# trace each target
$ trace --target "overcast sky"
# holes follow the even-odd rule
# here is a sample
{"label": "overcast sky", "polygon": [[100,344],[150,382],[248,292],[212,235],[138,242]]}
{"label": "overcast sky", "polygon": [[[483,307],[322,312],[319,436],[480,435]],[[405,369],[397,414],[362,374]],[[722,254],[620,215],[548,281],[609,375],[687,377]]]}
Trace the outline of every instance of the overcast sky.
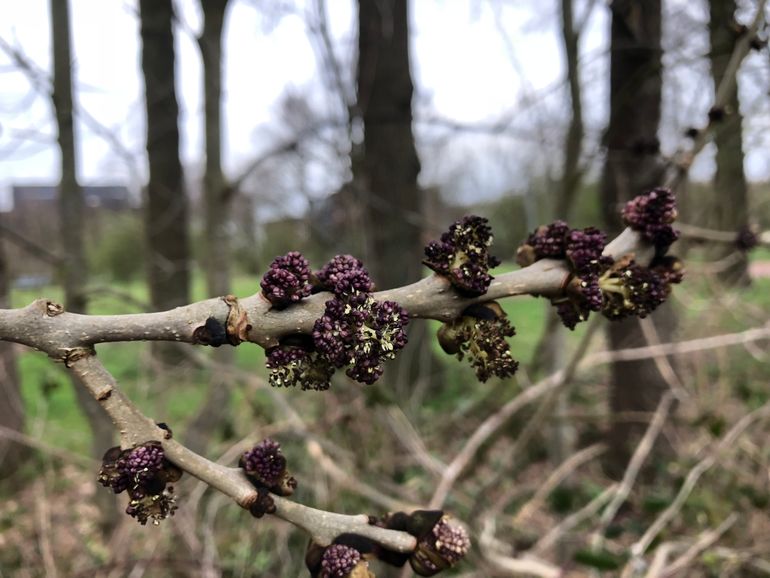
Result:
{"label": "overcast sky", "polygon": [[[418,114],[465,123],[494,122],[516,110],[525,110],[517,124],[536,135],[540,116],[550,115],[556,125],[567,119],[564,95],[559,89],[565,72],[559,42],[557,0],[422,0],[412,3],[412,56]],[[133,164],[115,153],[114,148],[80,120],[77,125],[80,151],[79,176],[83,183],[135,181],[145,179],[143,87],[139,68],[140,54],[137,2],[128,0],[72,0],[72,33],[76,97],[80,107],[113,132],[134,158]],[[233,173],[271,145],[276,133],[276,104],[287,89],[327,99],[318,72],[318,57],[308,36],[305,4],[297,0],[298,10],[278,18],[263,11],[281,2],[233,0],[226,29],[224,111],[226,131],[223,150],[226,171]],[[58,177],[55,129],[48,100],[36,94],[25,75],[14,71],[7,58],[0,54],[3,90],[0,94],[0,188],[13,183],[52,182]],[[202,98],[200,57],[193,38],[201,24],[196,0],[177,1],[180,24],[177,28],[177,85],[181,108],[182,156],[192,175],[202,163]],[[47,75],[51,64],[48,0],[4,1],[0,37],[20,50]],[[606,83],[593,81],[606,77],[608,8],[600,2],[590,18],[582,45],[589,128],[599,129],[604,124]],[[330,0],[329,15],[337,56],[349,63],[356,44],[354,1]],[[493,190],[519,169],[486,152],[471,158],[482,186]],[[456,170],[456,155],[423,160],[423,181],[439,181]],[[753,153],[748,163],[751,178],[768,178],[767,153]],[[520,165],[536,161],[526,157],[536,149],[520,146]],[[456,147],[474,149],[472,136]],[[430,130],[417,124],[418,136]],[[707,161],[700,173],[708,175]]]}

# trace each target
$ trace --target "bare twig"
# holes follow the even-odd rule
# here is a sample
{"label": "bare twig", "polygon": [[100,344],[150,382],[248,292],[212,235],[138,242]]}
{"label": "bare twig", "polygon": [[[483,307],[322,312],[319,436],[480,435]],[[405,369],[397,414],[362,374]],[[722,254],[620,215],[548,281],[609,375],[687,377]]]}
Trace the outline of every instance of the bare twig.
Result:
{"label": "bare twig", "polygon": [[527,523],[531,517],[542,505],[554,489],[567,477],[575,472],[577,468],[599,456],[607,450],[605,444],[595,444],[583,449],[571,456],[556,468],[540,486],[530,500],[524,504],[514,518],[513,523],[514,526],[521,526]]}
{"label": "bare twig", "polygon": [[[661,354],[653,356],[653,360],[657,369],[661,376],[668,385],[675,397],[680,400],[685,398],[689,395],[675,371],[667,355]],[[638,320],[644,337],[649,345],[660,345],[661,342],[653,321],[649,318]]]}
{"label": "bare twig", "polygon": [[622,577],[631,576],[633,566],[649,547],[653,540],[680,510],[702,475],[712,467],[725,450],[733,446],[746,429],[756,422],[770,418],[770,402],[746,415],[735,424],[706,457],[695,465],[688,473],[677,495],[672,502],[656,519],[647,529],[641,538],[634,543],[630,549],[632,557],[624,569]]}
{"label": "bare twig", "polygon": [[534,545],[530,552],[537,554],[541,554],[548,550],[556,544],[565,535],[580,524],[596,515],[601,509],[612,497],[617,490],[619,484],[612,484],[582,508],[569,516],[553,528]]}
{"label": "bare twig", "polygon": [[70,463],[77,462],[89,467],[94,466],[94,460],[88,456],[57,447],[35,438],[16,431],[0,424],[0,437],[25,445],[47,454],[57,459]]}
{"label": "bare twig", "polygon": [[602,514],[599,525],[591,538],[592,548],[600,548],[605,531],[615,517],[618,511],[629,495],[633,486],[646,459],[652,450],[656,440],[665,423],[675,399],[671,392],[666,392],[662,397],[655,413],[644,435],[638,445],[625,471],[622,481],[610,502]]}
{"label": "bare twig", "polygon": [[[698,555],[715,544],[735,523],[738,519],[737,514],[732,513],[717,527],[701,534],[693,544],[680,556],[671,563],[665,567],[664,571],[660,574],[661,578],[669,578],[686,569]],[[645,578],[657,578],[658,575],[652,574]]]}
{"label": "bare twig", "polygon": [[[765,19],[765,7],[768,0],[760,0],[757,5],[754,19],[743,35],[736,41],[734,49],[726,66],[722,80],[717,88],[713,108],[720,108],[725,106],[735,86],[739,69],[744,59],[751,49],[751,42]],[[708,129],[712,127],[713,121],[710,122],[706,129],[699,131],[690,151],[682,155],[678,162],[670,166],[665,181],[666,186],[675,189],[686,176],[696,157],[709,142],[710,133]]]}

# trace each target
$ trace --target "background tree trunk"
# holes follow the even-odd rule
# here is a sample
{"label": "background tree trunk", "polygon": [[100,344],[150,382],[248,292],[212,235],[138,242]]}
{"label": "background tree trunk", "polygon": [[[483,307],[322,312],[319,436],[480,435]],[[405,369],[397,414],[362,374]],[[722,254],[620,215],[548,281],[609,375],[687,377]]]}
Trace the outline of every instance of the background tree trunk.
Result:
{"label": "background tree trunk", "polygon": [[[630,0],[617,0],[612,3],[611,46],[610,118],[606,136],[607,153],[601,187],[605,224],[610,234],[618,233],[622,226],[619,211],[625,201],[661,183],[662,174],[657,133],[660,119],[662,78],[661,17],[661,0],[638,2]],[[621,476],[638,436],[646,429],[647,419],[642,417],[631,419],[630,415],[652,415],[663,393],[668,387],[652,360],[613,363],[611,367],[610,404],[612,422],[608,440],[610,447],[608,467],[611,474]],[[608,324],[608,339],[613,350],[646,345],[639,321],[634,318]],[[673,314],[667,304],[652,316],[664,341],[673,329]]]}
{"label": "background tree trunk", "polygon": [[[64,289],[64,306],[67,311],[75,313],[86,313],[87,299],[85,291],[88,275],[83,236],[85,225],[85,205],[83,193],[77,180],[77,152],[75,140],[72,91],[69,4],[68,0],[51,0],[52,49],[54,70],[52,100],[56,118],[60,156],[61,180],[59,186],[59,202],[60,234],[63,258],[61,272]],[[92,455],[100,461],[105,450],[114,444],[114,429],[111,420],[82,384],[73,378],[73,385],[79,405],[86,417],[92,434]],[[112,527],[117,521],[116,501],[108,492],[97,492],[96,497],[103,513],[102,524],[107,528]]]}
{"label": "background tree trunk", "polygon": [[[0,426],[17,433],[24,433],[25,423],[25,413],[16,361],[15,346],[9,342],[0,342]],[[27,447],[13,441],[0,433],[0,479],[13,475],[19,466],[31,453]],[[5,240],[0,233],[0,309],[11,308],[10,291],[11,285],[5,253]]]}
{"label": "background tree trunk", "polygon": [[[204,80],[206,169],[204,177],[205,260],[204,264],[208,296],[223,296],[231,293],[232,255],[230,234],[232,194],[227,187],[221,165],[222,126],[221,121],[222,51],[222,36],[228,0],[201,0],[204,22],[203,29],[198,41],[203,63]],[[190,424],[187,437],[188,446],[196,452],[203,452],[216,430],[220,429],[228,416],[230,393],[227,379],[221,379],[220,372],[212,371],[208,392],[200,411]],[[226,346],[213,350],[212,355],[217,363],[228,365],[234,363],[233,349]]]}
{"label": "background tree trunk", "polygon": [[[714,229],[737,232],[748,225],[748,191],[744,169],[744,157],[742,133],[743,116],[740,112],[737,81],[727,98],[724,120],[715,124],[714,133],[714,143],[716,147],[716,171],[714,182],[713,209],[708,216],[714,221],[710,224]],[[738,38],[738,28],[735,20],[736,0],[710,0],[710,38],[711,44],[710,61],[715,93],[725,76],[727,65]],[[737,252],[734,246],[719,243],[714,257],[736,259],[719,274],[720,278],[727,284],[749,284],[747,254]]]}
{"label": "background tree trunk", "polygon": [[[366,263],[379,289],[394,287],[418,280],[422,272],[420,261],[424,244],[421,194],[417,182],[420,166],[412,129],[412,107],[413,85],[410,71],[408,9],[408,0],[359,0],[359,56],[357,74],[358,109],[362,115],[364,127],[363,155],[359,163],[354,159],[353,167],[360,172],[355,175],[364,206],[368,253],[373,259]],[[402,354],[387,367],[385,377],[394,384],[400,399],[406,399],[416,391],[425,391],[425,387],[417,387],[417,379],[425,386],[436,380],[439,365],[430,348],[427,323],[415,320],[410,323],[409,340],[413,345],[409,356]]]}
{"label": "background tree trunk", "polygon": [[[145,82],[147,126],[147,138],[146,145],[149,163],[149,180],[147,188],[145,212],[145,230],[148,254],[148,272],[151,304],[155,310],[171,309],[190,301],[189,245],[188,232],[189,213],[179,152],[178,107],[175,88],[175,61],[173,27],[173,8],[171,0],[140,0],[140,10],[142,49],[142,70]],[[160,360],[167,363],[177,363],[182,359],[178,349],[171,344],[155,348]]]}
{"label": "background tree trunk", "polygon": [[[573,0],[561,0],[562,40],[566,63],[571,109],[570,123],[564,141],[564,162],[560,186],[556,197],[554,218],[570,221],[570,213],[581,184],[583,171],[580,165],[580,160],[584,135],[579,63],[579,31],[575,29]],[[551,374],[563,368],[566,362],[566,333],[554,308],[547,302],[546,324],[543,336],[536,350],[540,357],[536,364],[546,369],[546,373]],[[569,392],[559,395],[549,429],[549,456],[553,464],[560,464],[574,451],[575,439],[574,429],[569,422],[567,415],[569,410]]]}
{"label": "background tree trunk", "polygon": [[395,287],[405,282],[417,280],[422,272],[418,259],[407,259],[406,255],[420,255],[422,251],[420,198],[417,182],[420,166],[412,130],[412,107],[413,86],[410,71],[408,37],[408,8],[406,0],[359,0],[359,15],[358,105],[364,119],[364,155],[362,168],[365,174],[368,229],[374,261],[368,265],[379,288]]}

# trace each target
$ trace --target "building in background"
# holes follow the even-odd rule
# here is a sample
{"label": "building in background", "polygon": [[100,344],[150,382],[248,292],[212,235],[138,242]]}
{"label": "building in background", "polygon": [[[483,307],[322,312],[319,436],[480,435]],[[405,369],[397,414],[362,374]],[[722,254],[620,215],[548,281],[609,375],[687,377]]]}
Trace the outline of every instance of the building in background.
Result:
{"label": "building in background", "polygon": [[[9,196],[11,204],[2,215],[2,227],[9,230],[6,246],[11,279],[16,286],[27,287],[46,285],[53,281],[55,273],[54,258],[60,253],[59,246],[58,189],[57,185],[11,185]],[[83,187],[86,204],[86,238],[88,243],[98,243],[104,236],[116,215],[137,213],[138,201],[127,186],[116,184],[104,185],[88,185]],[[41,251],[35,251],[32,247],[38,247]],[[45,257],[43,253],[48,253],[50,258]]]}

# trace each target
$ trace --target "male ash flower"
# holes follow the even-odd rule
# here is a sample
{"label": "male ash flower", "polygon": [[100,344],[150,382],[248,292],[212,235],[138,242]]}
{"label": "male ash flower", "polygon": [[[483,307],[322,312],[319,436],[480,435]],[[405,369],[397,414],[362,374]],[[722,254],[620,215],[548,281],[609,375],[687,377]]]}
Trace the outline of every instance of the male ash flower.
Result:
{"label": "male ash flower", "polygon": [[432,576],[444,570],[457,564],[469,551],[471,543],[466,530],[453,518],[444,514],[429,532],[418,538],[418,544],[410,559],[410,564],[415,572],[422,576]]}
{"label": "male ash flower", "polygon": [[311,273],[308,261],[298,252],[294,251],[276,258],[271,264],[269,269],[265,274],[260,284],[264,295],[275,307],[282,308],[298,301],[311,294],[311,287],[308,282]]}
{"label": "male ash flower", "polygon": [[[284,494],[281,488],[288,480],[287,462],[281,451],[280,444],[268,437],[242,455],[239,464],[246,474],[252,481],[278,493]],[[296,486],[296,480],[288,483],[291,492]]]}
{"label": "male ash flower", "polygon": [[656,188],[629,201],[623,209],[622,216],[626,225],[640,232],[644,239],[656,246],[660,253],[664,253],[672,243],[678,239],[679,233],[670,226],[677,217],[676,199],[672,192],[666,188]]}
{"label": "male ash flower", "polygon": [[326,360],[321,357],[314,351],[309,351],[302,346],[280,345],[269,350],[266,357],[266,366],[270,371],[268,381],[273,387],[282,387],[299,386],[303,390],[327,390],[330,386],[330,380],[334,372],[334,367]]}
{"label": "male ash flower", "polygon": [[670,292],[670,280],[676,278],[673,274],[667,277],[663,268],[660,273],[653,269],[641,266],[632,259],[627,258],[618,262],[603,275],[600,282],[604,297],[603,314],[610,319],[620,319],[633,315],[644,318],[665,301]]}
{"label": "male ash flower", "polygon": [[547,258],[554,259],[560,259],[565,258],[567,249],[567,236],[571,230],[566,222],[558,220],[550,224],[538,227],[519,248],[517,252],[517,261],[519,265],[523,267],[528,266],[538,260]]}
{"label": "male ash flower", "polygon": [[355,548],[340,544],[333,544],[324,551],[321,561],[321,567],[320,578],[348,578],[353,571],[362,559],[360,554]]}
{"label": "male ash flower", "polygon": [[105,487],[111,488],[115,494],[119,494],[127,489],[131,483],[131,478],[126,470],[122,465],[122,457],[124,453],[120,447],[112,447],[104,454],[101,468],[98,477],[98,481]]}
{"label": "male ash flower", "polygon": [[118,447],[112,448],[105,453],[98,480],[106,487],[110,487],[116,494],[126,491],[130,499],[126,512],[144,525],[151,519],[154,524],[174,513],[176,509],[173,487],[169,483],[176,482],[181,476],[181,470],[166,460],[161,444],[155,440],[131,449],[122,450]]}
{"label": "male ash flower", "polygon": [[425,257],[423,263],[437,273],[446,276],[455,288],[467,295],[480,295],[486,292],[493,278],[487,271],[499,265],[500,261],[489,253],[493,238],[487,219],[473,215],[468,215],[457,221],[444,233],[438,241],[431,241],[425,248]]}
{"label": "male ash flower", "polygon": [[129,515],[137,519],[140,524],[146,525],[148,521],[152,521],[153,525],[158,525],[160,521],[174,514],[177,508],[176,502],[176,498],[173,492],[173,486],[169,485],[160,492],[155,494],[146,492],[143,488],[139,488],[129,491],[130,500],[125,512]]}
{"label": "male ash flower", "polygon": [[593,227],[589,227],[581,230],[577,229],[572,230],[567,234],[566,241],[567,245],[565,252],[575,274],[581,278],[585,278],[598,275],[608,264],[607,258],[601,256],[607,241],[607,234]]}
{"label": "male ash flower", "polygon": [[542,226],[532,233],[517,252],[517,262],[522,266],[527,266],[543,258],[565,259],[570,269],[572,276],[562,296],[551,300],[565,326],[573,330],[579,322],[586,320],[592,311],[600,311],[602,302],[602,298],[598,283],[599,275],[610,266],[612,259],[602,255],[608,238],[605,233],[593,227],[582,229],[570,229],[565,221],[557,221],[549,225]]}
{"label": "male ash flower", "polygon": [[360,260],[350,255],[337,255],[316,273],[316,277],[322,288],[331,291],[337,296],[350,295],[354,293],[371,293],[374,289],[374,285],[367,271]]}
{"label": "male ash flower", "polygon": [[513,359],[506,337],[515,336],[515,330],[508,320],[506,314],[495,301],[482,305],[470,306],[463,315],[451,322],[443,324],[438,333],[439,343],[446,352],[455,355],[461,360],[467,355],[478,379],[484,383],[492,376],[503,378],[513,376],[518,368],[518,362]]}
{"label": "male ash flower", "polygon": [[375,382],[383,372],[383,361],[393,359],[398,351],[402,349],[407,341],[405,329],[408,319],[406,311],[394,302],[377,302],[369,294],[362,294],[360,299],[341,299],[337,298],[327,301],[324,315],[315,322],[313,333],[314,346],[319,355],[333,366],[339,368],[348,366],[347,375],[360,382],[370,384]]}
{"label": "male ash flower", "polygon": [[158,444],[140,446],[131,451],[123,460],[122,466],[129,477],[139,483],[145,483],[152,478],[157,477],[159,473],[163,468],[164,460],[164,453],[162,447]]}
{"label": "male ash flower", "polygon": [[755,248],[759,243],[759,238],[755,231],[750,227],[746,226],[739,230],[736,236],[735,243],[735,247],[740,251],[747,252]]}
{"label": "male ash flower", "polygon": [[[592,272],[581,277],[573,277],[561,297],[554,298],[550,301],[557,308],[557,312],[563,324],[572,331],[577,324],[588,319],[592,311],[601,311],[603,303],[603,297],[599,282],[599,277]],[[607,260],[601,260],[601,266],[606,266]]]}
{"label": "male ash flower", "polygon": [[684,276],[684,266],[681,260],[675,256],[667,255],[662,257],[656,256],[650,263],[649,268],[663,279],[668,285],[682,283]]}

